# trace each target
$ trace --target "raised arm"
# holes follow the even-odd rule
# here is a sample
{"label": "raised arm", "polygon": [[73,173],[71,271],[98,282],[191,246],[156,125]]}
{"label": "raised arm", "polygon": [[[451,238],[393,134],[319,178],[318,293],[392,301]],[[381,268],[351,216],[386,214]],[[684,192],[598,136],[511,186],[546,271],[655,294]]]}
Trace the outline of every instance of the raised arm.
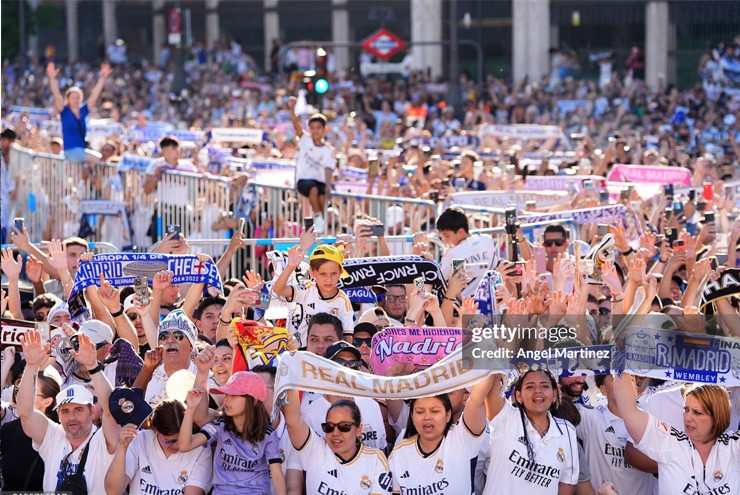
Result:
{"label": "raised arm", "polygon": [[291,119],[297,138],[301,138],[303,134],[303,130],[300,122],[298,117],[295,113],[295,108],[297,101],[297,97],[291,96],[288,101]]}
{"label": "raised arm", "polygon": [[300,410],[300,398],[298,390],[291,389],[287,391],[288,398],[288,402],[283,409],[283,414],[291,441],[294,448],[298,449],[304,446],[309,435],[309,427],[305,420],[301,417]]}
{"label": "raised arm", "polygon": [[100,78],[94,87],[87,101],[88,111],[92,110],[95,106],[101,94],[106,81],[112,72],[112,70],[109,64],[102,64],[100,71]]}
{"label": "raised arm", "polygon": [[102,423],[103,432],[105,437],[109,454],[114,454],[119,439],[120,427],[115,421],[110,412],[109,403],[109,398],[112,391],[112,387],[106,376],[98,366],[100,366],[97,360],[97,352],[95,346],[89,336],[83,333],[78,333],[79,349],[78,351],[71,350],[70,353],[79,364],[90,373],[90,375],[96,396],[100,405],[103,410]]}
{"label": "raised arm", "polygon": [[57,76],[60,71],[56,68],[53,62],[47,65],[46,73],[49,80],[49,84],[54,100],[54,107],[57,112],[61,113],[65,107],[64,100],[59,88],[57,80]]}
{"label": "raised arm", "polygon": [[289,286],[287,284],[289,277],[300,264],[304,256],[302,249],[298,246],[292,246],[288,252],[288,261],[285,268],[278,277],[273,285],[272,292],[279,296],[289,300],[293,297],[293,289]]}
{"label": "raised arm", "polygon": [[107,493],[113,495],[121,495],[125,493],[127,485],[130,483],[130,479],[126,474],[126,456],[128,447],[138,433],[138,427],[133,424],[127,424],[121,428],[116,452],[105,476],[105,488]]}
{"label": "raised arm", "polygon": [[463,418],[468,428],[473,434],[480,435],[485,431],[487,421],[485,401],[495,382],[500,380],[498,375],[491,375],[474,385],[471,390],[470,396],[464,408]]}
{"label": "raised arm", "polygon": [[[196,365],[197,371],[193,389],[194,389],[207,396],[209,374],[211,369],[215,362],[215,346],[209,345],[195,357],[194,361]],[[194,412],[194,422],[201,427],[216,418],[216,411],[209,409],[207,400],[200,400]]]}
{"label": "raised arm", "polygon": [[502,396],[501,392],[503,387],[504,382],[506,379],[506,375],[502,374],[493,375],[493,382],[485,398],[485,403],[487,418],[489,421],[495,418],[502,410],[505,404],[506,398]]}
{"label": "raised arm", "polygon": [[138,349],[139,343],[135,328],[130,320],[123,310],[123,306],[120,300],[120,291],[112,286],[110,282],[106,281],[102,272],[100,278],[101,285],[97,293],[97,297],[106,309],[105,313],[109,313],[108,317],[113,319],[116,332],[119,337],[127,341],[132,345],[134,349]]}
{"label": "raised arm", "polygon": [[21,380],[16,400],[17,408],[23,430],[35,443],[40,445],[44,440],[50,420],[41,412],[34,407],[36,395],[36,388],[37,376],[41,366],[47,360],[49,352],[49,344],[42,344],[40,332],[34,330],[24,332],[22,344],[22,350],[27,364]]}
{"label": "raised arm", "polygon": [[178,440],[180,452],[188,452],[198,447],[205,445],[208,440],[207,436],[202,433],[192,434],[192,425],[194,422],[194,414],[199,403],[205,401],[207,394],[205,391],[193,389],[189,391],[186,400],[187,408],[183,420],[182,429],[181,427]]}
{"label": "raised arm", "polygon": [[614,382],[614,389],[618,407],[628,432],[637,445],[640,443],[648,425],[649,414],[643,411],[637,407],[637,399],[633,375],[624,373],[619,377],[615,377]]}
{"label": "raised arm", "polygon": [[2,249],[0,252],[0,267],[2,271],[8,278],[8,308],[14,319],[23,319],[22,307],[20,294],[19,283],[20,274],[22,270],[23,262],[20,254],[14,259],[13,252],[9,249]]}

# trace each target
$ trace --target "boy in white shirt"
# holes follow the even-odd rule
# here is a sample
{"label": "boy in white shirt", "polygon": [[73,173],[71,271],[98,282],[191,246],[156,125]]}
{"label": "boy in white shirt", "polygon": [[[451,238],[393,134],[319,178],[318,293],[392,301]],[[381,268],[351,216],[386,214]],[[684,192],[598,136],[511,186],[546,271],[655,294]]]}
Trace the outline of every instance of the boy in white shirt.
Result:
{"label": "boy in white shirt", "polygon": [[348,273],[342,267],[344,259],[342,253],[334,246],[320,245],[312,253],[309,260],[311,280],[302,282],[295,286],[287,285],[287,281],[303,259],[303,252],[300,246],[294,246],[288,252],[288,264],[275,281],[272,289],[275,294],[284,298],[291,304],[287,324],[288,331],[294,334],[301,347],[306,347],[308,322],[310,317],[318,313],[329,313],[339,318],[342,322],[345,340],[351,341],[354,326],[352,305],[347,294],[337,287],[340,277],[347,277]]}

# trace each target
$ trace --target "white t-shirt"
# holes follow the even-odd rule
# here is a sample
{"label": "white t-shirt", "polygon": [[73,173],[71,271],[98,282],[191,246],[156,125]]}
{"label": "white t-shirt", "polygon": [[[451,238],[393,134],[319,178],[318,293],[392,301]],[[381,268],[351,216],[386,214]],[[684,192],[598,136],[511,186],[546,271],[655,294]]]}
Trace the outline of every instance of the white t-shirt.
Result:
{"label": "white t-shirt", "polygon": [[678,494],[701,495],[740,494],[740,433],[721,435],[716,441],[704,466],[700,456],[685,433],[650,415],[647,426],[640,443],[635,446],[658,463],[659,475],[659,495],[671,495]]}
{"label": "white t-shirt", "polygon": [[625,463],[624,450],[628,441],[634,443],[627,431],[623,420],[615,415],[605,406],[599,406],[595,408],[578,407],[582,420],[576,428],[578,438],[582,441],[584,450],[589,463],[591,478],[591,483],[596,493],[603,481],[610,481],[615,484],[619,493],[629,493],[633,495],[653,495],[653,478],[651,474],[640,471]]}
{"label": "white t-shirt", "polygon": [[45,465],[43,484],[44,491],[54,491],[62,479],[61,470],[64,460],[68,454],[72,453],[67,460],[67,472],[70,476],[76,472],[85,447],[89,441],[90,446],[83,473],[87,486],[89,494],[100,494],[105,493],[104,479],[114,455],[108,452],[104,432],[93,426],[90,434],[80,446],[73,452],[72,447],[61,425],[48,420],[47,431],[41,444],[32,443],[33,448],[38,451]]}
{"label": "white t-shirt", "polygon": [[684,431],[683,410],[685,402],[682,393],[682,385],[677,386],[677,387],[657,392],[651,395],[642,403],[638,406],[643,410],[680,431]]}
{"label": "white t-shirt", "polygon": [[[189,185],[193,181],[184,176],[163,175],[157,187],[161,188],[159,196],[164,204],[172,206],[189,206],[191,197]],[[162,169],[165,171],[172,171],[198,173],[198,168],[191,164],[179,161],[177,166],[165,162],[162,158],[151,163],[147,168],[145,175],[156,175],[158,169]]]}
{"label": "white t-shirt", "polygon": [[357,454],[351,459],[344,461],[337,457],[323,439],[309,429],[309,435],[304,445],[297,451],[301,464],[306,472],[305,487],[308,494],[368,495],[391,494],[392,478],[388,461],[382,451],[363,445],[359,448]]}
{"label": "white t-shirt", "polygon": [[212,481],[212,470],[213,462],[210,448],[198,448],[186,453],[178,452],[166,457],[159,444],[156,432],[152,430],[142,430],[133,440],[126,453],[126,474],[131,481],[129,485],[129,495],[145,495],[154,493],[163,494],[173,494],[180,493],[186,486],[194,486],[203,489],[206,493],[210,490]]}
{"label": "white t-shirt", "polygon": [[418,435],[399,441],[394,448],[389,458],[389,462],[393,476],[393,485],[394,493],[473,494],[473,480],[481,445],[486,439],[485,434],[474,435],[464,422],[464,415],[457,424],[453,424],[435,452],[423,453],[418,441]]}
{"label": "white t-shirt", "polygon": [[296,159],[296,183],[300,180],[314,180],[322,183],[326,183],[325,169],[333,169],[335,161],[333,149],[327,144],[320,146],[316,146],[308,132],[303,132],[298,144]]}
{"label": "white t-shirt", "polygon": [[354,315],[349,297],[341,289],[334,297],[323,299],[314,281],[304,281],[296,286],[292,286],[293,294],[290,301],[289,314],[287,321],[288,331],[294,334],[301,347],[307,346],[307,336],[308,322],[311,316],[322,312],[331,314],[339,318],[342,322],[344,335],[352,335],[354,330]]}
{"label": "white t-shirt", "polygon": [[572,424],[565,420],[553,417],[548,413],[550,425],[544,438],[536,431],[529,420],[525,417],[528,438],[534,452],[534,459],[529,460],[520,411],[507,401],[497,416],[490,422],[491,438],[490,462],[487,474],[488,483],[483,493],[487,495],[509,494],[546,495],[558,494],[558,483],[577,485],[579,476],[579,462],[576,432]]}
{"label": "white t-shirt", "polygon": [[[372,448],[383,449],[387,446],[387,442],[385,428],[380,406],[375,400],[367,398],[356,398],[355,402],[360,410],[363,428],[362,433],[362,443]],[[325,435],[320,425],[326,421],[326,415],[332,404],[323,396],[306,407],[302,414],[311,429],[318,435],[325,439]]]}
{"label": "white t-shirt", "polygon": [[441,272],[445,279],[449,280],[452,270],[452,261],[455,259],[465,259],[466,265],[465,269],[470,279],[469,283],[462,292],[462,297],[474,296],[480,281],[483,276],[488,270],[492,268],[492,264],[496,258],[495,248],[495,244],[491,236],[474,234],[467,237],[457,245],[449,249],[443,257],[440,263]]}

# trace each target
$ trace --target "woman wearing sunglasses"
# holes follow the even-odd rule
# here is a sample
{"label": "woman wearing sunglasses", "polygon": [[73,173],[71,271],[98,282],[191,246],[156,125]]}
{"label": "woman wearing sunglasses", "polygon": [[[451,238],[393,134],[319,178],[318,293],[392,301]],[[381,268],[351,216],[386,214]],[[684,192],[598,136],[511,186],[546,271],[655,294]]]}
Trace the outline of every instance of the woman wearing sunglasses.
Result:
{"label": "woman wearing sunglasses", "polygon": [[630,435],[635,440],[635,447],[658,463],[658,475],[659,491],[661,495],[679,493],[703,494],[740,493],[740,433],[729,434],[725,431],[730,426],[731,410],[730,398],[726,388],[720,385],[708,384],[696,384],[688,388],[684,393],[683,431],[677,430],[637,407],[635,386],[632,375],[624,373],[621,377],[615,378],[615,395],[620,413]]}
{"label": "woman wearing sunglasses", "polygon": [[410,412],[403,441],[397,443],[388,460],[393,472],[393,492],[470,494],[474,492],[473,480],[475,475],[476,463],[482,444],[486,439],[486,410],[484,401],[494,381],[494,377],[489,377],[472,386],[469,398],[464,407],[460,420],[454,424],[451,400],[447,394],[410,400],[409,408]]}
{"label": "woman wearing sunglasses", "polygon": [[[354,400],[361,414],[362,420],[362,429],[361,442],[367,446],[383,450],[387,447],[387,434],[386,423],[379,402],[370,398],[356,398]],[[324,357],[336,363],[357,371],[365,371],[365,365],[359,350],[345,341],[339,341],[328,347],[325,353]],[[321,436],[321,425],[326,419],[326,415],[332,404],[345,399],[344,397],[329,395],[324,395],[304,407],[303,415],[310,428]]]}
{"label": "woman wearing sunglasses", "polygon": [[225,394],[224,403],[219,418],[207,408],[205,390],[193,389],[188,393],[184,425],[193,424],[198,413],[198,424],[203,424],[203,419],[212,419],[195,434],[188,428],[181,428],[179,436],[180,449],[186,452],[216,443],[217,456],[213,464],[213,495],[238,495],[246,493],[257,495],[269,495],[273,488],[275,495],[286,495],[285,479],[280,465],[283,461],[279,446],[279,440],[263,403],[267,395],[266,383],[254,372],[240,371],[233,374],[224,386],[210,389],[210,394]]}
{"label": "woman wearing sunglasses", "polygon": [[167,400],[159,403],[154,409],[151,418],[151,429],[139,430],[135,424],[124,425],[120,430],[118,446],[105,478],[105,487],[109,495],[125,493],[128,485],[130,495],[142,495],[152,493],[182,493],[186,495],[203,495],[211,488],[212,460],[210,449],[200,449],[185,453],[179,448],[178,439],[179,432],[189,423],[184,423],[185,409],[181,402],[174,400]]}
{"label": "woman wearing sunglasses", "polygon": [[298,390],[288,390],[288,404],[282,409],[292,446],[297,450],[297,454],[305,474],[306,493],[339,493],[331,489],[340,488],[345,495],[390,494],[392,486],[391,475],[388,462],[383,452],[361,443],[363,429],[361,413],[356,403],[349,400],[340,400],[332,404],[326,413],[325,420],[320,427],[326,436],[323,441],[310,427],[301,415],[300,396]]}

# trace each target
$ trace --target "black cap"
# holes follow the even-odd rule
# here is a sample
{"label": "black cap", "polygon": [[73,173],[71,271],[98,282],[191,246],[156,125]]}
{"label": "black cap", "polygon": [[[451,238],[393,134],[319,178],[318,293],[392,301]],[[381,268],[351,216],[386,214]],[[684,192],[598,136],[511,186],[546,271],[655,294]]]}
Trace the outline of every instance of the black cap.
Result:
{"label": "black cap", "polygon": [[343,351],[347,351],[353,353],[358,360],[362,360],[362,356],[360,352],[356,347],[349,343],[345,341],[338,341],[329,346],[326,350],[324,357],[330,360],[334,359],[336,355]]}
{"label": "black cap", "polygon": [[372,336],[376,334],[379,330],[377,326],[369,322],[361,322],[354,327],[354,333],[363,332],[367,332]]}
{"label": "black cap", "polygon": [[0,134],[0,138],[5,138],[9,139],[14,140],[18,137],[14,129],[10,128],[6,128]]}
{"label": "black cap", "polygon": [[111,394],[109,398],[109,405],[111,413],[116,423],[122,426],[129,424],[134,424],[140,427],[151,414],[153,410],[151,406],[144,400],[143,394],[143,390],[137,388],[133,389],[123,388],[116,388]]}

